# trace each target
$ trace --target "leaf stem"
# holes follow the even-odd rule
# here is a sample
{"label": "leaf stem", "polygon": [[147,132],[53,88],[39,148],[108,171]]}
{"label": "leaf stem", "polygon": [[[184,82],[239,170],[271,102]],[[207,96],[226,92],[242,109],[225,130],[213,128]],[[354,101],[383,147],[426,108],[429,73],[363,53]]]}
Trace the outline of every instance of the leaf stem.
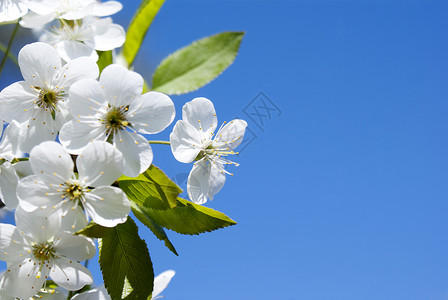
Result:
{"label": "leaf stem", "polygon": [[170,142],[168,141],[148,141],[149,144],[159,144],[170,145]]}
{"label": "leaf stem", "polygon": [[6,49],[2,60],[0,64],[0,75],[2,71],[6,61],[12,45],[14,39],[19,27],[19,20],[18,20],[13,30],[12,34],[10,38]]}

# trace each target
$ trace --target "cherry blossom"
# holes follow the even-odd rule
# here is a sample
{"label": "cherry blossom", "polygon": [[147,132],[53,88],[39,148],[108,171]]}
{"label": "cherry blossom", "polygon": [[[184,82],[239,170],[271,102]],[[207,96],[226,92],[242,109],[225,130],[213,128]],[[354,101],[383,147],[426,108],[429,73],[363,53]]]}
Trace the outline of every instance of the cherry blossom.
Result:
{"label": "cherry blossom", "polygon": [[124,161],[120,152],[108,143],[98,141],[89,144],[76,160],[77,175],[74,171],[74,164],[71,157],[60,144],[53,142],[45,142],[34,148],[30,154],[30,165],[35,175],[26,177],[20,181],[17,190],[19,201],[24,210],[45,215],[49,215],[56,212],[62,214],[64,223],[73,227],[79,224],[86,225],[86,216],[102,226],[113,227],[118,224],[125,222],[130,211],[130,203],[126,196],[119,188],[110,186],[121,174]]}
{"label": "cherry blossom", "polygon": [[2,0],[0,3],[0,23],[4,22],[8,22],[16,20],[25,15],[28,11],[28,5],[29,5],[27,0]]}
{"label": "cherry blossom", "polygon": [[29,298],[36,294],[40,289],[45,281],[49,277],[60,286],[69,290],[77,290],[93,281],[90,271],[77,262],[92,258],[95,253],[95,245],[92,240],[81,236],[75,236],[71,233],[64,231],[60,231],[58,220],[55,216],[48,218],[25,212],[19,206],[15,214],[16,226],[8,224],[0,224],[0,259],[9,263],[3,279],[1,290],[11,296],[22,298]]}
{"label": "cherry blossom", "polygon": [[224,122],[223,127],[222,125],[215,136],[214,133],[217,126],[217,119],[214,107],[212,102],[205,98],[196,98],[184,105],[182,113],[182,120],[177,121],[170,136],[170,143],[173,154],[178,161],[185,163],[190,163],[194,161],[194,165],[189,175],[187,185],[187,191],[190,198],[193,202],[200,204],[206,203],[207,199],[212,200],[214,196],[223,186],[225,182],[225,173],[232,174],[225,170],[224,165],[231,164],[237,164],[227,159],[228,155],[238,154],[233,151],[242,141],[247,124],[244,120],[236,119],[228,123]]}
{"label": "cherry blossom", "polygon": [[62,66],[60,57],[55,49],[47,44],[38,42],[24,46],[20,52],[18,58],[20,69],[25,81],[16,82],[2,90],[0,94],[0,111],[9,112],[1,116],[8,122],[17,121],[21,124],[19,146],[22,151],[28,153],[32,147],[43,141],[55,139],[60,128],[70,117],[68,110],[68,92],[71,85],[82,78],[97,78],[99,71],[95,61],[85,57],[74,60]]}
{"label": "cherry blossom", "polygon": [[105,18],[101,19],[94,17],[87,17],[82,20],[74,21],[72,25],[65,23],[61,28],[53,28],[53,30],[45,33],[41,36],[40,41],[53,45],[64,60],[68,61],[79,57],[86,56],[98,61],[98,56],[95,50],[106,51],[122,46],[125,40],[125,32],[122,26],[112,23],[112,18]]}
{"label": "cherry blossom", "polygon": [[152,150],[146,139],[140,134],[154,134],[162,131],[173,121],[175,114],[174,104],[168,96],[157,92],[149,92],[142,95],[143,87],[143,78],[138,74],[118,65],[110,65],[103,70],[99,82],[91,79],[82,80],[73,85],[70,91],[70,112],[74,118],[63,126],[60,132],[60,142],[71,154],[78,154],[93,140],[110,141],[119,150],[123,153],[125,164],[124,175],[134,177],[143,172],[150,166],[153,158]]}

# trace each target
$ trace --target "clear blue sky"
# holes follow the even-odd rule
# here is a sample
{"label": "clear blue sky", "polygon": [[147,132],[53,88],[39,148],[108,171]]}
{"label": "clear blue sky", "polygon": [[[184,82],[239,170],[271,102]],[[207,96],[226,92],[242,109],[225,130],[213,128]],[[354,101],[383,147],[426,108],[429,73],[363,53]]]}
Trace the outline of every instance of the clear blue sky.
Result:
{"label": "clear blue sky", "polygon": [[[223,212],[239,222],[237,226],[194,237],[168,233],[180,256],[176,257],[143,226],[139,231],[148,243],[156,274],[170,268],[178,272],[165,292],[166,300],[254,299],[309,300],[448,300],[448,184],[448,121],[448,1],[335,1],[191,1],[167,0],[149,32],[135,69],[148,79],[158,63],[171,52],[197,39],[226,30],[244,30],[246,35],[235,63],[216,80],[197,92],[173,98],[179,114],[184,103],[200,95],[214,101],[220,123],[238,116],[247,119],[253,140],[236,159],[242,165],[232,169],[235,174],[208,206]],[[156,144],[154,162],[171,176],[183,177],[192,166],[176,162],[166,146]],[[254,104],[260,114],[267,114],[259,99],[253,100],[262,91],[269,99],[271,116],[250,119],[245,113],[253,112]],[[125,1],[125,9],[114,18],[125,26],[139,1]],[[169,131],[156,138],[167,138]],[[100,280],[99,270],[95,272],[96,280]]]}

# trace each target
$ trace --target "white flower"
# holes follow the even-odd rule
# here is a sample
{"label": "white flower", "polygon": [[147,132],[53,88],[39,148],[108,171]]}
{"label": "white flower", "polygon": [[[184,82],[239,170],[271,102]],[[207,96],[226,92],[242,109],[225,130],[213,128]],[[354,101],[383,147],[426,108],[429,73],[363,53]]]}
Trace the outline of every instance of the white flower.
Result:
{"label": "white flower", "polygon": [[54,140],[59,130],[69,117],[67,105],[68,90],[72,84],[82,78],[97,78],[99,73],[98,67],[94,61],[88,58],[79,58],[61,66],[61,60],[56,50],[48,44],[38,42],[27,45],[20,50],[18,59],[21,72],[25,80],[13,84],[0,91],[0,111],[6,112],[2,117],[8,122],[15,120],[21,123],[19,147],[24,152],[29,152],[34,145],[46,140]]}
{"label": "white flower", "polygon": [[101,286],[101,287],[94,289],[78,294],[71,298],[71,300],[109,300],[111,299],[104,287],[105,286]]}
{"label": "white flower", "polygon": [[15,216],[16,226],[8,224],[0,224],[0,259],[6,261],[8,266],[4,276],[1,290],[11,296],[25,299],[37,294],[45,281],[49,277],[60,286],[69,290],[77,290],[93,281],[90,271],[77,262],[92,258],[96,250],[92,240],[81,236],[75,236],[71,233],[59,231],[59,224],[56,218],[45,218],[22,210],[19,205]]}
{"label": "white flower", "polygon": [[3,22],[8,22],[16,20],[25,15],[28,11],[28,1],[24,0],[1,0],[0,5],[0,23]]}
{"label": "white flower", "polygon": [[190,198],[193,202],[200,204],[206,203],[207,199],[212,200],[214,195],[221,189],[225,181],[225,173],[232,174],[225,170],[224,165],[229,164],[237,164],[227,159],[227,155],[238,154],[233,151],[241,142],[243,138],[247,124],[244,120],[236,119],[221,127],[214,138],[214,132],[217,126],[217,119],[214,107],[211,101],[205,98],[196,98],[184,105],[182,113],[182,120],[177,121],[170,136],[170,141],[172,152],[177,160],[184,163],[190,163],[195,161],[194,165],[189,175],[187,185],[187,191]]}
{"label": "white flower", "polygon": [[74,174],[74,165],[71,157],[60,144],[53,142],[45,142],[36,147],[31,151],[29,161],[35,175],[20,180],[17,190],[20,205],[25,211],[49,215],[54,212],[60,212],[64,218],[64,224],[75,227],[79,224],[86,225],[86,215],[101,226],[112,227],[118,224],[125,222],[130,211],[130,203],[126,196],[121,189],[109,186],[120,176],[124,161],[121,153],[108,143],[97,141],[89,144],[77,158],[76,163],[78,174]]}
{"label": "white flower", "polygon": [[[168,270],[163,272],[154,278],[154,283],[152,295],[152,300],[163,298],[163,296],[159,296],[162,291],[165,290],[172,278],[175,274],[175,270]],[[75,295],[71,300],[109,300],[111,299],[104,287],[105,286],[101,286],[101,287],[84,292],[80,294]]]}
{"label": "white flower", "polygon": [[55,28],[50,32],[46,32],[41,36],[40,41],[53,45],[64,60],[68,61],[79,57],[86,56],[98,61],[98,56],[95,50],[106,51],[122,46],[125,40],[125,32],[122,26],[112,23],[112,18],[105,18],[101,19],[94,17],[87,17],[82,20],[75,21],[69,25],[65,21],[63,26],[59,28]]}
{"label": "white flower", "polygon": [[16,208],[18,204],[16,193],[16,189],[18,182],[18,175],[16,174],[14,158],[18,158],[22,156],[22,154],[18,149],[19,125],[15,121],[14,123],[9,124],[3,134],[0,144],[0,198],[7,208],[12,209]]}
{"label": "white flower", "polygon": [[68,20],[78,20],[90,16],[102,17],[112,15],[123,9],[121,3],[117,1],[108,1],[104,3],[94,0],[32,0],[29,5],[30,13],[24,16],[20,23],[22,27],[33,28],[38,27],[50,22],[58,18]]}
{"label": "white flower", "polygon": [[69,109],[74,119],[66,123],[60,131],[60,140],[62,144],[70,153],[78,154],[93,140],[110,141],[122,152],[125,160],[125,168],[123,173],[127,176],[134,177],[143,172],[150,166],[153,158],[152,150],[146,139],[141,134],[153,134],[164,130],[174,119],[175,112],[174,105],[170,98],[162,93],[152,92],[141,95],[143,88],[143,78],[138,74],[117,65],[110,65],[103,70],[99,82],[94,80],[82,80],[72,86],[70,93],[70,102]]}
{"label": "white flower", "polygon": [[159,296],[162,291],[165,290],[172,278],[175,274],[175,270],[167,270],[155,277],[154,281],[154,285],[152,295],[152,299],[156,299],[163,298],[163,296]]}

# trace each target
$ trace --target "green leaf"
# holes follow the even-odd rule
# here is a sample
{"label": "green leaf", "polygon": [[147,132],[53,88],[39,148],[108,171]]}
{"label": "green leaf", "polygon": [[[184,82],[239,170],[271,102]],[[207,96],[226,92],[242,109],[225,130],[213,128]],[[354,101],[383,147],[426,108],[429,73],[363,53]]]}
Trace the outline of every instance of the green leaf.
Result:
{"label": "green leaf", "polygon": [[99,58],[97,62],[97,64],[99,68],[100,74],[104,68],[113,63],[112,51],[97,51]]}
{"label": "green leaf", "polygon": [[124,43],[122,52],[130,67],[132,65],[139,50],[147,31],[149,28],[158,12],[165,1],[166,0],[143,0],[130,23],[127,31],[125,44]]}
{"label": "green leaf", "polygon": [[112,299],[146,299],[151,295],[153,288],[154,275],[152,264],[146,244],[138,235],[138,229],[134,221],[129,216],[127,221],[114,227],[109,234],[99,240],[99,261],[103,276],[105,286]]}
{"label": "green leaf", "polygon": [[75,235],[83,235],[87,237],[94,238],[101,238],[105,236],[111,232],[112,228],[105,227],[97,224],[92,221],[90,221],[85,228],[75,233]]}
{"label": "green leaf", "polygon": [[123,176],[118,179],[119,186],[126,194],[130,200],[136,203],[140,206],[144,206],[159,209],[167,209],[175,206],[177,197],[183,191],[175,183],[164,174],[160,169],[153,165],[151,165],[145,172],[134,178]]}
{"label": "green leaf", "polygon": [[245,32],[226,32],[201,39],[177,51],[166,58],[162,62],[157,68],[153,75],[152,88],[153,90],[169,94],[182,94],[193,91],[205,85],[222,73],[234,60],[238,52],[244,33]]}
{"label": "green leaf", "polygon": [[158,239],[164,241],[166,247],[170,250],[176,255],[178,256],[178,253],[169,239],[165,231],[162,227],[157,224],[146,215],[136,203],[132,202],[131,203],[132,210],[134,214],[143,224],[149,228]]}
{"label": "green leaf", "polygon": [[182,198],[179,198],[176,206],[170,209],[165,210],[161,210],[145,207],[141,207],[141,211],[146,214],[147,217],[159,225],[168,229],[170,229],[181,234],[196,235],[204,232],[208,232],[236,224],[237,223],[222,213],[200,205],[195,204]]}

